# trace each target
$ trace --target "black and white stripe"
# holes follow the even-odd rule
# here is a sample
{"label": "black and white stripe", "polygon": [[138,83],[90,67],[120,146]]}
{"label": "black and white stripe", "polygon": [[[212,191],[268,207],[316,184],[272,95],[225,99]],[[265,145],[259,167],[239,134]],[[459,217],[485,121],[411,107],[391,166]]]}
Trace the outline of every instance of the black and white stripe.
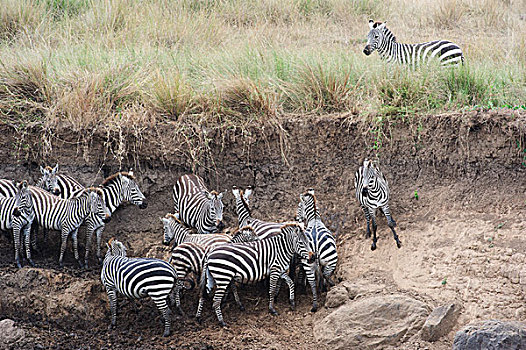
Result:
{"label": "black and white stripe", "polygon": [[[180,291],[183,287],[185,281],[187,281],[192,285],[191,289],[195,284],[189,275],[193,273],[198,278],[200,278],[202,271],[205,255],[220,245],[224,244],[248,242],[259,240],[251,227],[247,226],[240,229],[233,233],[231,239],[228,243],[215,241],[201,241],[201,243],[191,242],[184,242],[173,248],[169,262],[171,262],[177,272],[177,283],[175,289],[175,297],[176,307],[180,314],[183,314],[180,304]],[[196,316],[199,319],[202,310],[203,298],[201,294],[198,310]],[[208,235],[193,235],[201,237]],[[235,293],[236,300],[238,300],[237,293]]]}
{"label": "black and white stripe", "polygon": [[164,321],[164,331],[163,336],[168,336],[170,332],[171,321],[170,316],[170,311],[167,300],[175,285],[176,279],[176,272],[170,263],[159,259],[143,258],[130,258],[126,257],[126,249],[122,243],[116,240],[110,240],[107,245],[108,250],[104,259],[101,274],[101,280],[106,290],[110,304],[111,314],[111,320],[110,329],[115,326],[117,309],[117,292],[129,298],[136,299],[150,297],[162,314]]}
{"label": "black and white stripe", "polygon": [[331,232],[323,223],[316,205],[316,199],[314,195],[314,190],[311,189],[304,194],[300,195],[300,202],[298,206],[298,219],[306,224],[306,228],[305,233],[309,241],[310,249],[314,252],[316,257],[315,261],[311,263],[304,260],[301,261],[304,270],[313,295],[313,306],[311,310],[313,312],[317,311],[318,307],[317,302],[317,296],[316,281],[320,280],[323,284],[326,280],[330,286],[334,284],[330,278],[336,267],[338,258],[335,239]]}
{"label": "black and white stripe", "polygon": [[[229,285],[235,290],[235,282],[244,283],[254,283],[270,277],[269,301],[269,311],[274,315],[278,314],[274,308],[274,299],[278,280],[282,278],[287,282],[290,290],[290,305],[294,310],[294,285],[287,273],[293,253],[297,254],[303,259],[310,259],[313,253],[308,251],[308,241],[300,225],[296,224],[290,224],[282,226],[281,233],[259,241],[248,243],[241,243],[217,246],[206,258],[201,281],[201,287],[204,293],[205,284],[209,293],[215,284],[216,288],[213,299],[213,305],[219,322],[222,326],[226,326],[221,311],[221,302]],[[241,308],[240,300],[235,300]]]}
{"label": "black and white stripe", "polygon": [[15,262],[19,268],[22,266],[20,260],[21,232],[24,239],[26,254],[29,263],[33,266],[35,265],[31,257],[30,240],[30,233],[31,225],[34,219],[33,201],[26,180],[16,185],[17,191],[14,197],[0,197],[0,229],[6,231],[12,229],[13,233],[15,252]]}
{"label": "black and white stripe", "polygon": [[175,214],[184,224],[196,229],[198,234],[209,233],[214,233],[220,231],[224,228],[223,219],[223,205],[222,200],[223,194],[215,191],[209,192],[206,187],[203,180],[197,175],[190,174],[181,176],[173,187],[173,194]]}
{"label": "black and white stripe", "polygon": [[15,197],[17,192],[18,192],[18,189],[14,180],[4,179],[0,179],[0,198],[2,197],[4,198]]}
{"label": "black and white stripe", "polygon": [[458,45],[446,40],[439,40],[416,44],[404,44],[398,43],[392,32],[386,27],[386,23],[376,22],[370,19],[369,24],[370,30],[367,37],[367,44],[363,51],[366,55],[370,55],[374,50],[378,50],[380,57],[388,62],[395,62],[401,64],[406,64],[414,67],[436,61],[442,66],[461,65],[464,61],[464,57],[462,51]]}
{"label": "black and white stripe", "polygon": [[68,175],[64,174],[58,173],[58,164],[53,168],[48,166],[44,167],[39,167],[42,175],[38,181],[36,186],[41,188],[60,197],[60,198],[67,199],[72,198],[72,195],[80,190],[86,188],[82,184],[75,179]]}
{"label": "black and white stripe", "polygon": [[367,229],[366,234],[368,238],[371,235],[370,224],[371,219],[372,221],[373,242],[370,249],[375,251],[377,239],[376,234],[377,229],[376,216],[377,209],[380,209],[386,217],[388,225],[391,229],[398,248],[402,247],[398,236],[395,231],[396,222],[392,217],[390,213],[389,204],[390,192],[388,183],[378,166],[377,162],[365,159],[362,165],[355,174],[355,181],[356,197],[360,203],[362,209],[365,215],[367,223]]}
{"label": "black and white stripe", "polygon": [[250,185],[244,192],[235,186],[233,186],[232,192],[236,200],[236,212],[238,216],[239,227],[243,227],[248,225],[252,227],[259,238],[264,239],[280,233],[283,225],[288,223],[282,223],[268,222],[253,218],[251,215],[251,211],[249,205],[250,196],[252,195],[253,191]]}
{"label": "black and white stripe", "polygon": [[104,202],[104,197],[102,191],[96,188],[89,188],[81,190],[70,199],[63,199],[37,187],[29,186],[33,200],[36,222],[42,227],[46,229],[60,230],[62,243],[59,261],[59,265],[63,267],[63,256],[66,249],[67,238],[71,232],[75,257],[81,268],[83,265],[79,259],[77,234],[80,226],[88,216],[92,213],[100,217],[101,220],[107,221],[110,215]]}
{"label": "black and white stripe", "polygon": [[163,224],[163,244],[168,245],[173,241],[172,249],[185,242],[191,242],[201,244],[208,246],[219,244],[231,243],[232,239],[232,236],[222,233],[200,234],[192,234],[192,230],[186,226],[173,214],[167,214],[164,218],[160,218]]}

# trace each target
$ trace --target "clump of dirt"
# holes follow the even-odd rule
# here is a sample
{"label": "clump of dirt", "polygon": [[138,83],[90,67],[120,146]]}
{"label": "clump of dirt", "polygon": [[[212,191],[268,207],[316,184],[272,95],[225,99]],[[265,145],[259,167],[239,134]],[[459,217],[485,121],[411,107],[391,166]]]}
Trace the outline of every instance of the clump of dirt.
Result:
{"label": "clump of dirt", "polygon": [[[193,170],[204,178],[210,189],[225,191],[225,220],[230,227],[237,224],[230,187],[254,186],[253,215],[258,218],[283,221],[293,219],[300,193],[311,186],[315,189],[323,220],[337,236],[340,261],[334,279],[366,288],[357,294],[379,293],[415,296],[432,308],[454,300],[463,306],[457,329],[473,320],[492,318],[522,320],[526,318],[523,294],[526,284],[524,248],[526,168],[524,161],[526,114],[515,111],[500,110],[487,112],[478,111],[461,114],[415,117],[411,122],[392,118],[380,125],[352,116],[290,116],[275,124],[244,129],[208,130],[207,150],[192,157],[171,124],[144,130],[139,136],[131,133],[122,141],[128,151],[117,153],[108,141],[108,134],[96,132],[88,144],[65,130],[55,130],[51,138],[37,130],[24,132],[23,138],[10,126],[0,126],[3,137],[0,141],[0,178],[38,179],[41,162],[60,164],[61,171],[77,178],[86,185],[97,184],[113,172],[133,167],[150,205],[144,210],[128,204],[120,208],[106,227],[104,239],[114,236],[130,245],[130,256],[168,256],[167,248],[161,246],[162,226],[159,218],[172,210],[171,187],[178,176]],[[174,317],[173,336],[163,340],[159,313],[150,301],[141,301],[137,310],[131,302],[120,300],[117,331],[108,332],[109,312],[95,259],[91,258],[91,269],[83,271],[76,269],[71,248],[66,251],[66,269],[58,271],[59,235],[51,232],[47,242],[40,242],[43,251],[34,257],[39,268],[14,268],[12,237],[0,234],[0,314],[14,320],[27,331],[29,339],[43,347],[91,348],[188,348],[192,349],[269,348],[327,348],[313,336],[313,325],[323,320],[334,309],[323,309],[314,315],[310,313],[311,294],[299,294],[297,311],[289,312],[286,293],[280,294],[277,305],[280,315],[272,318],[267,311],[267,289],[263,286],[239,288],[248,311],[240,312],[231,300],[227,300],[223,309],[229,329],[219,329],[208,300],[202,326],[189,317]],[[354,196],[353,185],[354,173],[364,157],[379,154],[381,167],[391,186],[391,209],[404,247],[398,250],[384,219],[379,220],[378,251],[370,251],[370,240],[364,238],[365,220]],[[418,333],[395,347],[411,349],[421,345],[433,349],[451,348],[453,334],[431,344],[420,341]],[[183,308],[190,315],[195,311],[197,299],[195,291],[185,294]]]}

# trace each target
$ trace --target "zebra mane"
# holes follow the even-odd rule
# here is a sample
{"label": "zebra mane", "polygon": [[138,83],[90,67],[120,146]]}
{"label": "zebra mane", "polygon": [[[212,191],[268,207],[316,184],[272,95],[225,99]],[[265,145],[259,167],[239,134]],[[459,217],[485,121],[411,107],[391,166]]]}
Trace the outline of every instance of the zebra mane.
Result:
{"label": "zebra mane", "polygon": [[254,232],[254,230],[251,225],[247,225],[240,228],[238,228],[231,233],[231,236],[235,236],[241,232],[245,230],[252,230],[250,231]]}
{"label": "zebra mane", "polygon": [[44,169],[45,170],[50,172],[54,169],[50,168],[52,167],[48,165],[49,166],[45,166]]}
{"label": "zebra mane", "polygon": [[287,223],[282,226],[281,226],[280,230],[282,230],[289,227],[297,227],[302,228],[300,224],[296,223]]}
{"label": "zebra mane", "polygon": [[314,195],[315,194],[310,192],[313,190],[308,190],[307,192],[303,194],[303,196],[307,196],[307,195],[312,197],[313,199],[313,203],[315,214],[318,209],[317,208],[317,203],[316,196]]}
{"label": "zebra mane", "polygon": [[165,219],[171,219],[173,220],[184,228],[189,230],[193,232],[195,232],[193,228],[189,226],[176,217],[174,214],[168,213],[165,215]]}
{"label": "zebra mane", "polygon": [[106,178],[101,184],[101,186],[104,186],[114,181],[121,175],[127,177],[131,180],[135,180],[135,178],[131,173],[127,172],[118,172]]}
{"label": "zebra mane", "polygon": [[94,192],[98,194],[99,196],[103,198],[104,197],[104,193],[101,188],[95,187],[87,187],[89,188],[85,188],[84,191],[85,193]]}
{"label": "zebra mane", "polygon": [[245,200],[244,195],[244,191],[242,190],[240,190],[240,198],[242,203],[244,207],[247,211],[249,215],[250,217],[251,215],[251,210],[248,204]]}

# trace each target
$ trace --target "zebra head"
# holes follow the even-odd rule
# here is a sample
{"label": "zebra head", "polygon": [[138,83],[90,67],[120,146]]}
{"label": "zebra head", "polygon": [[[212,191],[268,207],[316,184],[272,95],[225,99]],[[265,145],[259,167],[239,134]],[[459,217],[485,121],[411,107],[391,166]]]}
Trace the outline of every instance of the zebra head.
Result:
{"label": "zebra head", "polygon": [[218,230],[221,231],[225,226],[223,222],[223,208],[224,206],[222,202],[223,193],[219,193],[215,191],[209,192],[205,191],[206,196],[209,201],[209,215],[212,220],[215,224]]}
{"label": "zebra head", "polygon": [[31,195],[29,189],[27,181],[25,180],[17,184],[17,192],[15,198],[15,205],[13,211],[13,215],[17,217],[22,216],[28,218],[33,212],[33,203]]}
{"label": "zebra head", "polygon": [[303,222],[307,222],[311,220],[317,216],[319,216],[319,212],[316,205],[316,198],[314,194],[314,189],[310,188],[305,193],[300,195],[300,201],[298,205],[296,220],[301,223]]}
{"label": "zebra head", "polygon": [[166,214],[165,218],[159,218],[163,224],[163,245],[168,245],[175,240],[174,247],[185,240],[187,235],[191,234],[190,230],[173,214]]}
{"label": "zebra head", "polygon": [[232,236],[232,243],[249,242],[257,241],[259,240],[259,236],[257,236],[254,230],[251,226],[245,226],[241,228],[240,228],[233,233]]}
{"label": "zebra head", "polygon": [[40,169],[42,176],[38,182],[39,187],[55,195],[60,195],[60,189],[57,180],[58,164],[56,164],[54,168],[47,166],[44,168],[40,165]]}
{"label": "zebra head", "polygon": [[126,257],[126,252],[127,250],[123,243],[113,238],[112,238],[107,242],[107,246],[108,250],[105,257],[112,256]]}
{"label": "zebra head", "polygon": [[364,196],[368,196],[369,191],[369,187],[374,184],[376,178],[380,172],[378,167],[377,162],[370,160],[366,158],[363,163],[362,170],[363,168],[363,180],[362,195]]}
{"label": "zebra head", "polygon": [[90,213],[95,215],[101,219],[104,223],[108,223],[111,219],[111,212],[106,205],[104,198],[104,193],[100,188],[92,187],[84,189],[88,196],[88,200],[90,207]]}
{"label": "zebra head", "polygon": [[132,204],[137,205],[141,209],[147,208],[147,202],[144,196],[140,190],[136,182],[132,172],[121,172],[120,175],[122,187],[123,199],[132,203]]}
{"label": "zebra head", "polygon": [[367,37],[367,44],[363,51],[365,55],[369,55],[375,50],[379,49],[382,45],[384,41],[386,25],[386,22],[380,23],[382,22],[374,22],[373,20],[369,20],[369,24],[370,30]]}
{"label": "zebra head", "polygon": [[281,232],[285,235],[285,239],[287,243],[292,245],[293,251],[302,259],[311,262],[315,259],[315,254],[310,250],[310,246],[306,235],[301,225],[292,223],[293,224],[286,224],[281,227]]}

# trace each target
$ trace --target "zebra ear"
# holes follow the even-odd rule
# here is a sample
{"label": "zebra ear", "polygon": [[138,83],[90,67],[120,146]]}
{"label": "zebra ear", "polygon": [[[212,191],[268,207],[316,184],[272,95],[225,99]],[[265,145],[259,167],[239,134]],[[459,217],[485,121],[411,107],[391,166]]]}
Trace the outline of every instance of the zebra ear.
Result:
{"label": "zebra ear", "polygon": [[374,25],[374,22],[371,18],[369,21],[369,25],[370,29],[373,29]]}
{"label": "zebra ear", "polygon": [[252,194],[253,190],[251,186],[250,186],[245,190],[244,195],[245,200],[247,200],[247,202],[249,198]]}
{"label": "zebra ear", "polygon": [[378,29],[382,29],[385,28],[387,22],[386,21],[377,26]]}
{"label": "zebra ear", "polygon": [[53,175],[57,173],[58,171],[59,165],[58,162],[52,170],[52,173]]}
{"label": "zebra ear", "polygon": [[218,200],[221,200],[223,198],[223,194],[222,192],[220,193],[219,193],[218,197],[217,195]]}
{"label": "zebra ear", "polygon": [[45,169],[41,166],[40,167],[40,171],[42,175],[45,173]]}

